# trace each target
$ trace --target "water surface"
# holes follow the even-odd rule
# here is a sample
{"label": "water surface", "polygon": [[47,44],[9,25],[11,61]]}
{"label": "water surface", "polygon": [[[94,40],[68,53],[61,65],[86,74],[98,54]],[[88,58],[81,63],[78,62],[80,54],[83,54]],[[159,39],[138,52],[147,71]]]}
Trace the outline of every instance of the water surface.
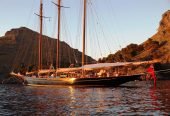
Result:
{"label": "water surface", "polygon": [[157,88],[153,87],[153,83],[151,82],[139,81],[127,83],[119,87],[105,87],[71,86],[30,86],[8,85],[0,85],[0,115],[60,115],[64,116],[73,115],[131,115],[170,115],[170,81],[157,81]]}

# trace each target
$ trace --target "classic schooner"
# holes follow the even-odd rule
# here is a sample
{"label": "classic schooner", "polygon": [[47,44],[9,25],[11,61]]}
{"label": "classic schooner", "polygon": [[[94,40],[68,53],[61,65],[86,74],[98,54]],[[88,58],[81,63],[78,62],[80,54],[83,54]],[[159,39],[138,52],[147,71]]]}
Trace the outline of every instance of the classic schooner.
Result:
{"label": "classic schooner", "polygon": [[[58,27],[57,42],[56,65],[56,69],[46,70],[42,69],[42,30],[43,10],[43,4],[42,0],[40,0],[40,15],[39,13],[40,21],[40,33],[38,45],[39,46],[38,53],[39,51],[38,64],[38,69],[37,74],[38,72],[38,77],[33,77],[29,76],[36,73],[34,72],[29,72],[25,75],[19,75],[12,72],[11,75],[15,76],[24,80],[24,84],[28,84],[49,85],[96,85],[113,86],[117,86],[124,83],[138,79],[145,74],[134,74],[132,75],[128,74],[124,75],[120,75],[116,74],[117,75],[109,74],[113,72],[106,71],[106,69],[121,67],[126,67],[130,65],[138,65],[148,63],[153,63],[156,61],[149,61],[151,62],[146,61],[140,62],[126,62],[108,63],[88,64],[86,65],[84,59],[85,61],[85,52],[86,24],[86,19],[87,11],[86,13],[87,7],[87,0],[84,0],[83,5],[83,31],[82,38],[83,42],[82,47],[83,48],[82,53],[82,65],[81,67],[71,68],[60,68],[59,65],[60,60],[59,57],[59,52],[60,44],[59,46],[60,38],[60,21],[61,7],[63,7],[61,4],[61,0],[58,0],[58,4],[54,3],[58,8]],[[44,74],[53,74],[51,73],[55,74],[53,76],[47,75],[49,76],[41,76]],[[90,74],[86,73],[90,71]],[[64,76],[64,78],[62,74],[66,74]],[[98,74],[97,72],[96,70],[98,70]]]}

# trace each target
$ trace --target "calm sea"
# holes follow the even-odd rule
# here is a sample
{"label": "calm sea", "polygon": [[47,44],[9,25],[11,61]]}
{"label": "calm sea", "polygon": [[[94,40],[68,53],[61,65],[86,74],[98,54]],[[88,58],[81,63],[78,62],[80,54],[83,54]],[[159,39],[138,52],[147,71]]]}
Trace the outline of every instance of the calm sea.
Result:
{"label": "calm sea", "polygon": [[117,115],[170,115],[170,80],[166,81],[158,81],[156,89],[153,87],[153,83],[151,82],[140,81],[132,82],[127,83],[119,87],[101,87],[67,86],[30,86],[8,85],[0,85],[0,115],[42,115],[47,116],[45,115],[52,116],[70,116],[74,115],[78,116],[85,115],[112,115],[110,116]]}

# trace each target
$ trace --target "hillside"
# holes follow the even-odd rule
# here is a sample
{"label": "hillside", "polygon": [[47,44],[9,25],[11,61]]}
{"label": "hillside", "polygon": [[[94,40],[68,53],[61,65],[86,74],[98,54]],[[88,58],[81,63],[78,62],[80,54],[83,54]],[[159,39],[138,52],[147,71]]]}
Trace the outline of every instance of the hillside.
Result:
{"label": "hillside", "polygon": [[157,33],[141,44],[139,45],[135,44],[131,44],[119,51],[114,54],[111,54],[104,58],[100,59],[99,58],[99,62],[110,62],[127,61],[140,61],[156,59],[160,59],[162,63],[170,63],[170,10],[169,10],[162,15],[162,20],[160,21],[160,25],[159,25]]}
{"label": "hillside", "polygon": [[[7,32],[6,33],[3,37],[0,37],[0,74],[4,72],[8,72],[12,70],[18,71],[20,68],[24,66],[28,68],[30,66],[35,69],[37,68],[38,58],[38,38],[39,34],[27,28],[23,27],[17,29],[13,29]],[[72,48],[66,43],[61,41],[60,44],[60,66],[63,67],[67,67],[72,63],[80,65],[81,63],[81,52],[76,49]],[[43,51],[42,55],[43,59],[43,67],[47,69],[52,62],[55,67],[56,51],[56,39],[50,38],[46,36],[43,36],[43,41],[42,47],[43,45],[42,51]],[[87,57],[87,61],[85,62],[94,62],[95,60],[88,56]]]}

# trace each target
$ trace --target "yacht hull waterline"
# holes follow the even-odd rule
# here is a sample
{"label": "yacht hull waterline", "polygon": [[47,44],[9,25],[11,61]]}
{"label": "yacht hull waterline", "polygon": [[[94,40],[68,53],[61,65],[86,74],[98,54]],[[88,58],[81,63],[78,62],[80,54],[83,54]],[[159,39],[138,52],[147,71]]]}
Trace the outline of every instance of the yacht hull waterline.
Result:
{"label": "yacht hull waterline", "polygon": [[115,77],[102,77],[98,78],[100,77],[83,78],[40,78],[26,77],[22,77],[23,79],[24,84],[29,85],[96,85],[113,86],[118,86],[125,83],[130,81],[139,80],[141,76],[140,74],[138,75],[123,76]]}

